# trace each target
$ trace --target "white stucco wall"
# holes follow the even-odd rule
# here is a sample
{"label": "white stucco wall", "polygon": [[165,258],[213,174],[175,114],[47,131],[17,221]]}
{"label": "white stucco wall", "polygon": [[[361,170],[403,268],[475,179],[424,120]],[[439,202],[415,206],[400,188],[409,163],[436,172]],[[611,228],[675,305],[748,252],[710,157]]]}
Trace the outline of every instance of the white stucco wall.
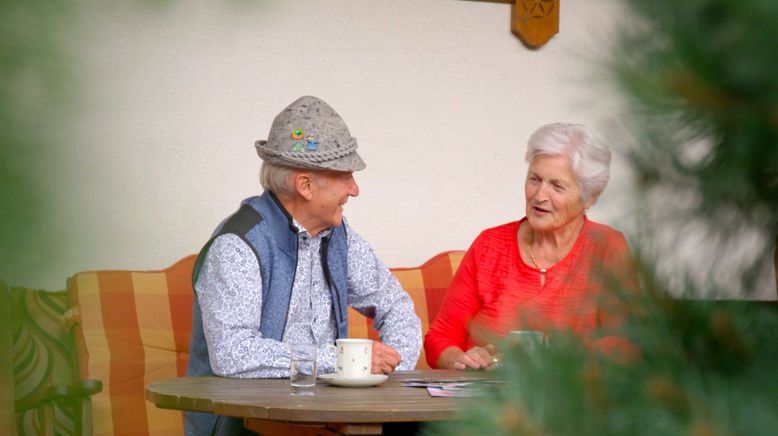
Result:
{"label": "white stucco wall", "polygon": [[[525,48],[509,29],[510,5],[482,2],[432,0],[267,0],[252,2],[177,1],[152,7],[119,2],[84,9],[74,42],[80,91],[72,129],[64,133],[64,180],[53,188],[66,206],[62,216],[78,239],[60,268],[35,284],[53,289],[64,287],[64,278],[77,271],[99,269],[158,269],[198,250],[218,222],[235,209],[242,198],[260,192],[254,141],[265,137],[274,115],[297,97],[308,94],[323,98],[343,116],[358,142],[368,169],[356,175],[362,194],[348,203],[345,215],[390,266],[415,266],[442,250],[466,249],[480,230],[522,217],[524,208],[523,190],[525,141],[536,127],[555,120],[589,124],[597,136],[608,137],[617,114],[598,65],[615,24],[624,19],[624,11],[612,0],[563,1],[559,34],[538,51]],[[624,164],[615,159],[613,182],[589,216],[617,227],[630,207]]]}

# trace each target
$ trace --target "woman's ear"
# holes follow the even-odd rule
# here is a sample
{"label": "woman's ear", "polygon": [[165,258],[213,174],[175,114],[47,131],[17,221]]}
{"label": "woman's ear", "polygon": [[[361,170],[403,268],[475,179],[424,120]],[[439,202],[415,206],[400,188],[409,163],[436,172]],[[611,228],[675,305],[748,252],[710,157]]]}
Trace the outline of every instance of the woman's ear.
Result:
{"label": "woman's ear", "polygon": [[587,211],[595,204],[600,194],[596,194],[591,196],[588,200],[584,201],[584,210]]}
{"label": "woman's ear", "polygon": [[307,200],[311,201],[313,194],[312,186],[313,184],[313,179],[311,174],[304,172],[300,172],[294,176],[294,184],[296,192],[301,196]]}

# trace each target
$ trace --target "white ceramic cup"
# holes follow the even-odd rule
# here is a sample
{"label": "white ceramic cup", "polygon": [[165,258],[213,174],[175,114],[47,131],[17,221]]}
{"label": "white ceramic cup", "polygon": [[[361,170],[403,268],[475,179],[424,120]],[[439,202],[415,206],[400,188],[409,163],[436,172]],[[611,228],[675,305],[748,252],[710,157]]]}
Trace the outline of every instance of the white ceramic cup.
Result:
{"label": "white ceramic cup", "polygon": [[336,339],[336,354],[337,358],[336,365],[336,373],[339,378],[361,378],[370,376],[371,372],[372,358],[372,351],[373,341],[369,339]]}

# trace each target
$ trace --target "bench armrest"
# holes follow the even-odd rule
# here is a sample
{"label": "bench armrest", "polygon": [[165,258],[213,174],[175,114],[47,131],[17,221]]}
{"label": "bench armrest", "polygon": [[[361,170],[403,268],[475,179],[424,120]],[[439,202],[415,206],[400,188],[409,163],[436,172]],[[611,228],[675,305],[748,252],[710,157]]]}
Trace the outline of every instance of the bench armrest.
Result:
{"label": "bench armrest", "polygon": [[79,400],[87,399],[102,390],[102,382],[98,380],[83,380],[71,385],[59,385],[51,386],[36,395],[15,402],[15,409],[17,413],[36,408],[48,403],[72,402]]}

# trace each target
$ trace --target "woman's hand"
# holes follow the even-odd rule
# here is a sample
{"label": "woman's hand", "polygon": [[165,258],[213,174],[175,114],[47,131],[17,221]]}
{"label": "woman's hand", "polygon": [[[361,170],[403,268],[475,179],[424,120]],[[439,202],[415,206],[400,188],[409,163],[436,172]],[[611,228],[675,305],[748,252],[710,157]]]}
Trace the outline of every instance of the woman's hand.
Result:
{"label": "woman's hand", "polygon": [[471,348],[466,352],[456,347],[449,347],[442,352],[438,361],[438,367],[443,368],[460,370],[471,369],[485,369],[493,367],[498,361],[495,348],[492,344],[488,344],[482,347],[477,345]]}

